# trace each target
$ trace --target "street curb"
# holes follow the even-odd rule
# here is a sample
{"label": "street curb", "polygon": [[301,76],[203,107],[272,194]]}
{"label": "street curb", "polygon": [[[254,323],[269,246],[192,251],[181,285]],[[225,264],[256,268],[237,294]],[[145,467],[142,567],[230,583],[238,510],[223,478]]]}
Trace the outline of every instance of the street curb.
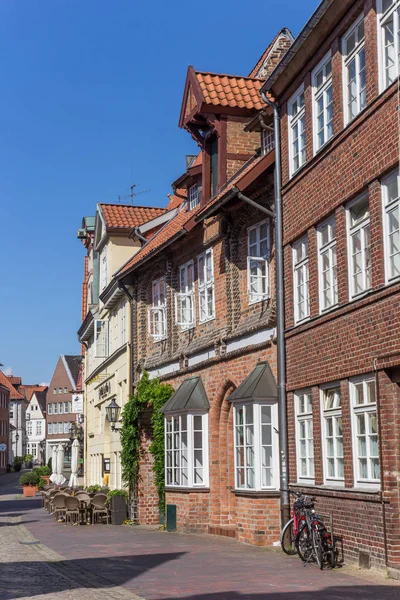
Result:
{"label": "street curb", "polygon": [[116,586],[110,585],[110,581],[99,575],[95,575],[89,571],[75,564],[71,565],[64,557],[41,543],[32,543],[38,542],[27,528],[23,524],[23,518],[20,516],[4,519],[0,519],[3,523],[18,525],[13,532],[20,543],[31,545],[31,549],[35,551],[47,562],[48,566],[66,579],[71,588],[92,590],[101,592],[100,598],[109,598],[125,600],[146,600],[146,599],[120,586]]}

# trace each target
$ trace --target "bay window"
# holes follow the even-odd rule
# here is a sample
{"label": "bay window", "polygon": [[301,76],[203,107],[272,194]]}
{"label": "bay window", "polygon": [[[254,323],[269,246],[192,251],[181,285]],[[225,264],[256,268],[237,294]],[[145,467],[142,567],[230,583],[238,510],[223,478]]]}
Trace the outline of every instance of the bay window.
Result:
{"label": "bay window", "polygon": [[306,480],[311,483],[314,478],[314,450],[313,427],[313,418],[312,409],[311,390],[303,390],[295,393],[296,434],[297,464],[297,477],[299,481]]}
{"label": "bay window", "polygon": [[342,427],[342,415],[340,387],[330,387],[322,390],[322,431],[324,464],[324,478],[326,483],[343,484],[344,480],[343,436]]}
{"label": "bay window", "polygon": [[248,229],[248,251],[247,266],[248,286],[249,302],[253,303],[261,301],[267,298],[269,293],[269,264],[268,262],[270,249],[269,228],[269,223],[265,221]]}
{"label": "bay window", "polygon": [[368,198],[364,197],[358,199],[349,206],[348,211],[349,266],[350,284],[350,296],[354,297],[363,292],[371,288],[371,263],[370,240],[370,218]]}
{"label": "bay window", "polygon": [[277,404],[248,403],[244,404],[237,403],[234,407],[234,435],[235,457],[235,489],[251,489],[256,490],[277,489],[279,484],[278,448],[277,429]]}
{"label": "bay window", "polygon": [[189,209],[190,211],[197,207],[199,203],[200,199],[199,198],[199,188],[198,184],[193,184],[195,185],[190,186],[188,191],[189,201]]}
{"label": "bay window", "polygon": [[393,83],[400,73],[399,64],[400,40],[400,0],[378,0],[378,9],[380,48],[380,86],[382,91],[392,83]]}
{"label": "bay window", "polygon": [[397,169],[382,180],[382,190],[384,211],[385,263],[386,278],[387,282],[397,279],[400,275],[400,179],[399,172]]}
{"label": "bay window", "polygon": [[263,155],[265,155],[269,153],[274,147],[274,131],[272,127],[271,127],[267,129],[261,129],[261,151]]}
{"label": "bay window", "polygon": [[100,358],[104,358],[108,356],[109,352],[109,324],[107,320],[95,320],[95,356]]}
{"label": "bay window", "polygon": [[308,256],[308,241],[306,236],[305,236],[293,244],[293,258],[294,280],[294,319],[296,323],[301,321],[309,317],[309,279]]}
{"label": "bay window", "polygon": [[304,87],[302,86],[291,99],[288,103],[289,127],[289,151],[290,175],[292,175],[306,162],[306,145],[305,120]]}
{"label": "bay window", "polygon": [[176,323],[181,326],[181,328],[186,329],[194,326],[195,322],[194,305],[194,265],[193,261],[190,261],[179,268],[179,291],[175,296],[175,301]]}
{"label": "bay window", "polygon": [[179,414],[165,416],[165,451],[166,485],[182,487],[208,487],[208,414],[194,414]]}
{"label": "bay window", "polygon": [[344,104],[345,124],[349,123],[355,116],[365,108],[366,104],[366,82],[365,59],[364,20],[363,13],[343,38],[342,43],[342,51],[344,63],[343,75],[344,81]]}
{"label": "bay window", "polygon": [[350,393],[352,412],[353,445],[354,467],[354,476],[356,484],[362,486],[368,485],[379,486],[380,480],[377,418],[376,397],[376,390],[374,377],[368,377],[355,379],[350,382]]}
{"label": "bay window", "polygon": [[320,226],[318,232],[319,254],[319,278],[320,300],[320,312],[331,308],[337,304],[338,300],[337,273],[336,244],[336,227],[334,219],[330,219]]}
{"label": "bay window", "polygon": [[148,315],[149,321],[149,334],[156,340],[160,340],[165,339],[167,333],[166,312],[166,282],[164,277],[152,282],[152,305],[149,309]]}
{"label": "bay window", "polygon": [[317,152],[333,135],[333,114],[332,91],[332,68],[331,55],[330,52],[314,70],[312,74],[313,100],[313,116],[314,122],[313,126],[314,136],[314,151]]}
{"label": "bay window", "polygon": [[201,323],[213,319],[215,315],[214,284],[213,253],[212,247],[205,252],[197,257],[198,278],[199,311],[199,319]]}

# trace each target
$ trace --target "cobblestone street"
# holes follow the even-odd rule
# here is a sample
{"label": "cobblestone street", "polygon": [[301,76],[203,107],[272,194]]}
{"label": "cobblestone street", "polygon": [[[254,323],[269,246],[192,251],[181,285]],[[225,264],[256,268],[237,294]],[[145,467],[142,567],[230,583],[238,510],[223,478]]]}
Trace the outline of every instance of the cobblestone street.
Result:
{"label": "cobblestone street", "polygon": [[0,600],[36,598],[50,600],[90,599],[171,600],[177,599],[194,600],[309,600],[335,599],[398,600],[400,596],[400,585],[378,576],[363,579],[352,576],[347,568],[321,572],[312,564],[304,568],[298,559],[284,556],[279,552],[241,545],[234,541],[215,537],[174,534],[142,528],[123,526],[67,527],[53,522],[52,517],[40,509],[40,499],[21,499],[16,474],[3,475],[0,480],[0,519],[1,535],[0,558]]}

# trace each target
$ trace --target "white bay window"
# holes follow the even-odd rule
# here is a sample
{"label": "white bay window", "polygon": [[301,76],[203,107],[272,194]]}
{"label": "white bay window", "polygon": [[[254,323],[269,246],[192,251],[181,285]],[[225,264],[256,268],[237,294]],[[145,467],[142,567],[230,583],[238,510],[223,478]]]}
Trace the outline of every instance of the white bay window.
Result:
{"label": "white bay window", "polygon": [[382,189],[384,212],[385,264],[386,278],[387,282],[397,279],[400,275],[400,180],[399,171],[397,169],[382,180]]}
{"label": "white bay window", "polygon": [[324,478],[326,483],[331,483],[335,485],[342,485],[344,481],[343,435],[342,426],[342,419],[341,396],[339,387],[330,387],[322,390],[322,431],[324,464]]}
{"label": "white bay window", "polygon": [[193,261],[190,261],[179,268],[179,291],[175,296],[175,303],[176,323],[182,327],[180,328],[187,329],[193,327],[195,323],[194,300],[194,265]]}
{"label": "white bay window", "polygon": [[95,320],[95,356],[100,358],[104,358],[108,356],[109,350],[109,324],[107,320]]}
{"label": "white bay window", "polygon": [[399,75],[400,71],[399,64],[400,40],[400,0],[378,0],[377,7],[379,23],[380,53],[380,87],[382,91],[394,82]]}
{"label": "white bay window", "polygon": [[362,197],[351,204],[348,209],[349,270],[350,282],[350,296],[354,297],[366,291],[371,288],[371,263],[370,240],[370,218],[368,198]]}
{"label": "white bay window", "polygon": [[299,90],[298,90],[288,103],[289,133],[289,151],[290,175],[292,175],[306,162],[306,146],[304,90],[302,85]]}
{"label": "white bay window", "polygon": [[298,481],[307,481],[312,484],[314,478],[314,450],[313,427],[312,401],[311,396],[311,390],[302,390],[295,393],[296,434],[297,474]]}
{"label": "white bay window", "polygon": [[205,252],[197,257],[198,278],[199,311],[199,319],[201,323],[213,319],[215,316],[214,281],[213,253],[212,247]]}
{"label": "white bay window", "polygon": [[188,191],[189,201],[189,209],[190,211],[197,207],[199,203],[200,199],[199,188],[198,184],[193,184],[195,185],[190,186]]}
{"label": "white bay window", "polygon": [[149,332],[151,336],[157,340],[165,339],[167,334],[166,311],[166,282],[164,277],[152,282],[152,305],[149,309],[148,317],[149,319]]}
{"label": "white bay window", "polygon": [[372,375],[368,377],[355,379],[350,382],[350,393],[352,412],[353,447],[354,465],[354,477],[356,485],[363,486],[371,486],[378,487],[380,482],[379,454],[375,381]]}
{"label": "white bay window", "polygon": [[334,219],[330,219],[321,225],[318,231],[319,253],[319,278],[320,300],[320,311],[322,312],[335,306],[338,302],[337,271],[336,246],[336,227]]}
{"label": "white bay window", "polygon": [[333,114],[332,91],[332,68],[331,55],[330,52],[314,70],[312,74],[313,100],[313,114],[314,122],[313,126],[314,134],[314,151],[317,152],[333,135]]}
{"label": "white bay window", "polygon": [[296,323],[308,318],[310,313],[309,302],[309,279],[308,256],[308,241],[306,236],[305,236],[293,244],[293,258],[294,280],[294,318]]}
{"label": "white bay window", "polygon": [[248,286],[249,302],[253,303],[265,300],[269,294],[269,267],[270,237],[269,221],[265,221],[248,229],[248,251],[247,266]]}
{"label": "white bay window", "polygon": [[250,403],[242,404],[237,403],[234,407],[234,434],[235,456],[235,486],[237,490],[245,489],[260,490],[275,489],[279,487],[278,445],[277,434],[277,403],[271,404]]}
{"label": "white bay window", "polygon": [[168,415],[165,419],[165,451],[166,485],[182,487],[208,487],[208,414],[194,414],[187,414]]}
{"label": "white bay window", "polygon": [[345,124],[349,123],[355,116],[365,108],[366,104],[366,82],[365,59],[364,20],[363,13],[360,17],[349,30],[343,38],[342,43],[342,50],[344,62],[343,76],[344,80],[344,102]]}

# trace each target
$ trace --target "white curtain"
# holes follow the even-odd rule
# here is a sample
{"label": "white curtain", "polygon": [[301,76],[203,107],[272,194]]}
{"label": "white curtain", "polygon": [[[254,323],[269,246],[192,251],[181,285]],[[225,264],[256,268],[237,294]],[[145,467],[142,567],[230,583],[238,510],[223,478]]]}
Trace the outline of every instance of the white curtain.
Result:
{"label": "white curtain", "polygon": [[71,456],[71,474],[69,482],[69,487],[75,488],[78,487],[79,482],[78,481],[78,471],[79,467],[78,463],[79,455],[79,442],[75,439],[72,445]]}

